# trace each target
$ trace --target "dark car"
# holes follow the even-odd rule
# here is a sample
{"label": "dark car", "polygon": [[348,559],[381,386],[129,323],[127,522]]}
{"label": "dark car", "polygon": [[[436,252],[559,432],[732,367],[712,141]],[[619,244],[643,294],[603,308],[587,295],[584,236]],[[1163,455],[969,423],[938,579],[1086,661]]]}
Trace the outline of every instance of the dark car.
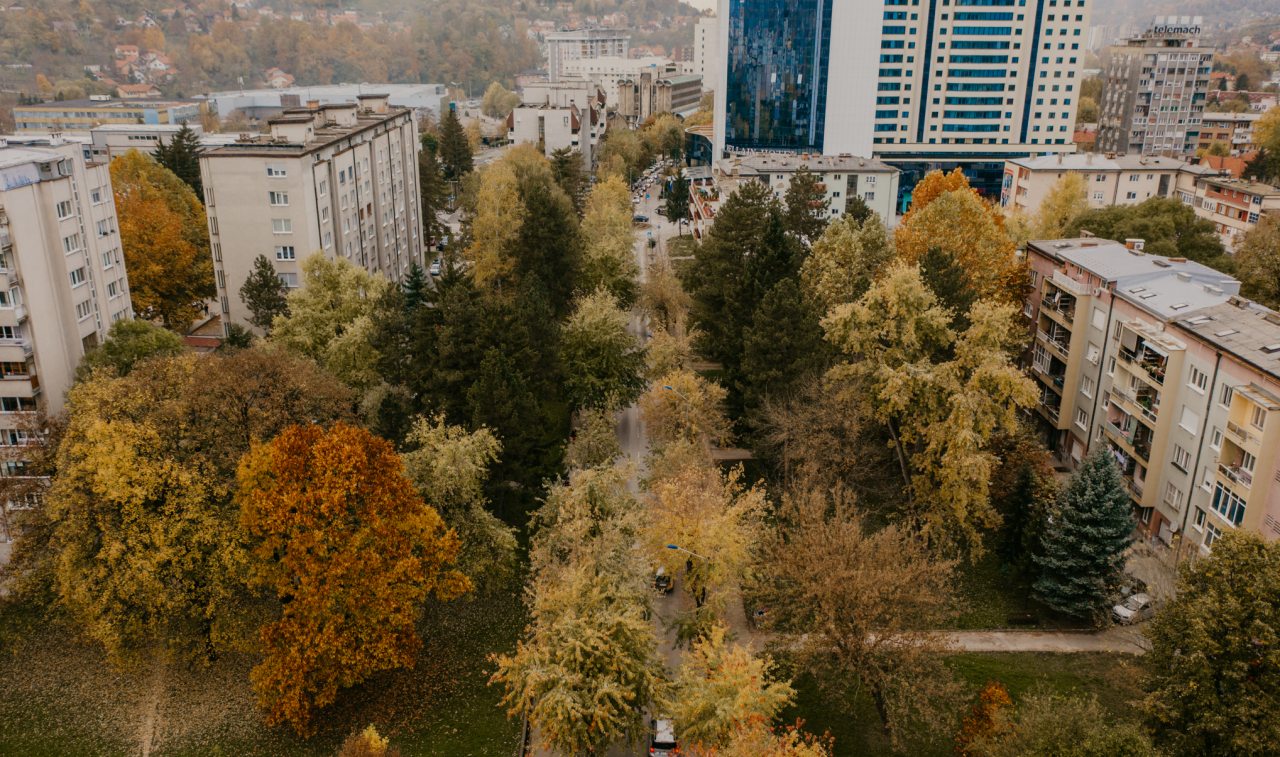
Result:
{"label": "dark car", "polygon": [[659,567],[655,573],[654,582],[654,588],[658,591],[664,594],[670,594],[674,588],[672,577],[666,573],[665,568]]}
{"label": "dark car", "polygon": [[650,219],[645,215],[638,214],[633,217],[633,222],[638,223],[648,223]]}

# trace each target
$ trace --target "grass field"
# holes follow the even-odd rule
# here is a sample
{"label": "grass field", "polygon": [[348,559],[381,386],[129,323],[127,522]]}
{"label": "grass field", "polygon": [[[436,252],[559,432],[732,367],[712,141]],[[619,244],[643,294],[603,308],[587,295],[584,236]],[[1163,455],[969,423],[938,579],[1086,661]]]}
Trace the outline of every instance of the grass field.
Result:
{"label": "grass field", "polygon": [[0,754],[76,756],[135,754],[149,737],[153,755],[332,755],[346,735],[372,723],[406,754],[464,756],[510,755],[515,749],[519,725],[508,720],[498,706],[499,691],[486,686],[490,652],[511,650],[526,618],[517,594],[453,603],[423,623],[424,648],[414,669],[379,675],[359,687],[340,693],[338,703],[317,717],[318,732],[305,742],[286,730],[263,727],[247,679],[254,660],[243,656],[225,656],[212,666],[191,668],[184,664],[119,670],[108,664],[97,649],[78,642],[62,623],[20,606],[0,609]]}
{"label": "grass field", "polygon": [[[965,604],[961,613],[951,625],[961,630],[996,629],[1014,627],[1023,627],[1047,629],[1067,629],[1088,628],[1087,623],[1055,614],[1032,599],[1030,587],[1013,575],[1001,563],[994,550],[989,550],[984,557],[975,563],[962,562],[957,568],[957,592]],[[1027,624],[1014,624],[1009,621],[1016,616],[1030,617],[1034,622]]]}
{"label": "grass field", "polygon": [[[968,653],[949,657],[948,664],[973,693],[988,681],[997,680],[1004,684],[1015,701],[1039,685],[1055,692],[1096,695],[1104,707],[1118,719],[1126,720],[1138,717],[1133,704],[1140,698],[1141,675],[1136,658],[1128,655],[1087,654],[1012,653],[990,654]],[[882,734],[877,716],[869,701],[860,702],[852,718],[825,700],[810,677],[801,677],[794,684],[798,691],[798,702],[782,716],[785,722],[803,718],[806,730],[818,733],[828,731],[836,738],[836,757],[891,754],[887,740]],[[949,744],[932,753],[940,757],[955,754]]]}

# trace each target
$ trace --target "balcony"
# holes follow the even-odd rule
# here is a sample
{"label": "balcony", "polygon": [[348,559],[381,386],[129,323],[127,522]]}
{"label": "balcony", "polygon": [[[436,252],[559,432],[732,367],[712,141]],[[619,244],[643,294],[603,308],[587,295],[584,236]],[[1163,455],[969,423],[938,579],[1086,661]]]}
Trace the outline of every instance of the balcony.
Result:
{"label": "balcony", "polygon": [[1159,401],[1159,394],[1148,388],[1144,388],[1135,394],[1127,390],[1114,387],[1112,391],[1112,397],[1129,410],[1131,415],[1133,415],[1154,428],[1158,421]]}
{"label": "balcony", "polygon": [[1060,414],[1061,398],[1051,392],[1046,390],[1041,393],[1040,401],[1037,407],[1044,416],[1056,426],[1060,418]]}
{"label": "balcony", "polygon": [[1233,422],[1228,421],[1226,425],[1227,436],[1244,449],[1251,449],[1255,450],[1261,445],[1261,439]]}
{"label": "balcony", "polygon": [[1068,328],[1073,325],[1076,301],[1073,296],[1057,293],[1044,296],[1041,301],[1041,312],[1049,316],[1055,321],[1060,323]]}
{"label": "balcony", "polygon": [[1230,481],[1247,489],[1252,487],[1253,474],[1237,465],[1226,465],[1219,462],[1218,469],[1219,474]]}
{"label": "balcony", "polygon": [[1042,341],[1055,353],[1064,361],[1067,361],[1069,356],[1069,341],[1070,337],[1069,333],[1062,333],[1066,330],[1056,330],[1049,332],[1042,330],[1037,330],[1037,337]]}
{"label": "balcony", "polygon": [[1134,370],[1136,376],[1159,386],[1163,386],[1167,364],[1167,357],[1161,357],[1149,351],[1144,351],[1141,347],[1137,350],[1129,350],[1122,348],[1119,352],[1119,360]]}

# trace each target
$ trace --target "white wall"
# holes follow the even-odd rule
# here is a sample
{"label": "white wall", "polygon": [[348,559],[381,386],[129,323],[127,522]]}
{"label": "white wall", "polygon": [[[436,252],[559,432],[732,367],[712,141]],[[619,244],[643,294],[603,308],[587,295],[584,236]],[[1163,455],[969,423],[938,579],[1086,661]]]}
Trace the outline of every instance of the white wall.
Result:
{"label": "white wall", "polygon": [[848,153],[860,156],[871,156],[873,152],[874,123],[872,118],[876,105],[880,48],[880,32],[883,22],[883,4],[854,0],[837,0],[833,3],[823,153],[829,155]]}

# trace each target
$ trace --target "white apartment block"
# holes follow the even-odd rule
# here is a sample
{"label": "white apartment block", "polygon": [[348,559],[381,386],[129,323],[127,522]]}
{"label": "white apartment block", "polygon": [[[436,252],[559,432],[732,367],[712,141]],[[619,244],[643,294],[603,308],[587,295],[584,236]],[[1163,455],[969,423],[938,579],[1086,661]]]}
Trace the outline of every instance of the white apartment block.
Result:
{"label": "white apartment block", "polygon": [[638,58],[631,58],[616,56],[591,57],[564,61],[559,80],[550,80],[565,83],[575,80],[589,82],[605,93],[607,106],[614,109],[619,106],[618,87],[620,82],[638,79],[643,74],[649,74],[655,78],[677,75],[677,66],[667,58],[656,56],[649,56]]}
{"label": "white apartment block", "polygon": [[269,121],[270,135],[245,136],[236,143],[203,151],[201,165],[219,305],[225,327],[234,322],[248,327],[249,312],[238,294],[258,255],[268,256],[286,287],[298,287],[302,259],[316,253],[343,260],[398,282],[414,264],[423,264],[417,156],[419,141],[412,110],[389,107],[385,95],[362,95],[357,103],[321,105],[290,109]]}
{"label": "white apartment block", "polygon": [[1001,206],[1034,214],[1059,181],[1068,174],[1078,174],[1084,179],[1088,203],[1091,208],[1139,204],[1149,199],[1182,197],[1182,192],[1193,189],[1197,179],[1216,176],[1216,171],[1206,166],[1193,165],[1176,158],[1135,155],[1105,155],[1090,153],[1076,153],[1012,159],[1005,162],[1005,175],[1001,193]]}
{"label": "white apartment block", "polygon": [[771,189],[775,197],[783,199],[796,172],[804,168],[817,176],[825,193],[832,219],[844,215],[849,198],[859,197],[890,226],[895,222],[894,208],[898,190],[899,170],[878,160],[847,155],[837,156],[817,156],[761,153],[737,155],[716,162],[713,177],[723,196],[727,197],[746,181],[759,181]]}
{"label": "white apartment block", "polygon": [[594,83],[584,80],[563,80],[559,82],[541,82],[525,86],[522,95],[523,103],[514,109],[507,119],[508,136],[511,141],[518,144],[534,144],[548,157],[558,150],[568,148],[580,154],[587,170],[594,168],[599,146],[607,129],[605,95]]}
{"label": "white apartment block", "polygon": [[[31,428],[29,412],[41,410],[51,414],[61,411],[78,365],[85,352],[102,343],[113,322],[133,317],[128,281],[121,246],[108,166],[104,163],[86,163],[83,146],[56,139],[24,138],[0,143],[0,278],[4,283],[0,290],[0,446],[18,445]],[[14,464],[7,462],[0,475],[15,474]]]}
{"label": "white apartment block", "polygon": [[588,28],[573,30],[564,30],[548,33],[545,38],[548,79],[553,82],[559,81],[565,74],[564,69],[565,65],[572,61],[604,57],[615,57],[626,58],[629,52],[630,33],[622,30],[597,28]]}
{"label": "white apartment block", "polygon": [[1178,156],[1194,155],[1200,140],[1201,121],[1211,73],[1213,49],[1199,45],[1200,22],[1198,18],[1158,19],[1149,31],[1109,50],[1105,66],[1097,149],[1104,152]]}
{"label": "white apartment block", "polygon": [[694,31],[693,57],[690,72],[702,77],[705,88],[711,88],[719,79],[720,52],[719,23],[716,16],[704,16],[697,20]]}
{"label": "white apartment block", "polygon": [[1145,255],[1136,239],[1127,246],[1101,239],[1033,241],[1026,248],[1034,287],[1024,309],[1035,335],[1029,368],[1042,390],[1037,410],[1044,438],[1066,463],[1076,465],[1094,445],[1105,444],[1118,462],[1143,535],[1189,551],[1208,551],[1217,537],[1235,527],[1255,531],[1271,541],[1280,537],[1280,315],[1238,297],[1239,282],[1224,274],[1186,260]]}

